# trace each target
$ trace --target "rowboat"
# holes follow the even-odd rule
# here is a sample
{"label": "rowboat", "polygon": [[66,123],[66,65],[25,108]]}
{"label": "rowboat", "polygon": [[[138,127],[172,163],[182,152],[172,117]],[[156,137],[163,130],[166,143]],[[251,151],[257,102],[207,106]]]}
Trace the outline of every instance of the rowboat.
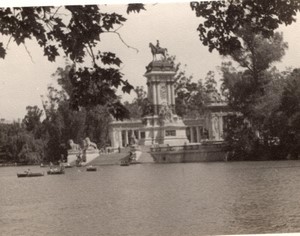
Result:
{"label": "rowboat", "polygon": [[97,171],[97,168],[93,166],[88,166],[86,169],[86,171]]}
{"label": "rowboat", "polygon": [[70,165],[70,163],[65,163],[63,164],[64,168],[72,168],[74,166]]}
{"label": "rowboat", "polygon": [[47,174],[50,175],[54,175],[65,174],[64,170],[58,169],[49,169],[51,170],[47,171]]}
{"label": "rowboat", "polygon": [[130,161],[130,165],[135,164],[141,164],[141,162],[136,161],[132,160],[134,161]]}
{"label": "rowboat", "polygon": [[120,166],[129,166],[130,164],[131,163],[127,160],[122,160],[120,164]]}
{"label": "rowboat", "polygon": [[17,173],[17,177],[19,178],[24,177],[39,177],[44,176],[44,173],[35,173],[27,172],[29,173],[24,172],[26,173]]}

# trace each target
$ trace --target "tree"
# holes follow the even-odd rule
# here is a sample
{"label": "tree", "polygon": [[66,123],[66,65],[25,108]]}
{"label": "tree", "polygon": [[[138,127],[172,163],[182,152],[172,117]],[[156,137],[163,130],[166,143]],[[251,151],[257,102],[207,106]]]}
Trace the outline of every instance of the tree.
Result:
{"label": "tree", "polygon": [[297,0],[289,0],[285,1],[279,0],[232,0],[230,1],[217,1],[195,2],[191,2],[190,6],[193,11],[195,11],[197,17],[203,18],[204,22],[199,24],[198,28],[200,40],[202,41],[203,45],[208,46],[210,52],[215,49],[222,55],[230,55],[235,50],[241,49],[243,41],[238,32],[242,29],[247,29],[251,32],[266,38],[272,37],[274,35],[274,31],[282,24],[289,25],[296,21],[296,15],[300,8],[300,2]]}
{"label": "tree", "polygon": [[298,160],[300,152],[300,108],[299,104],[300,100],[300,69],[297,68],[287,75],[286,83],[282,93],[281,103],[277,112],[277,120],[279,120],[278,131],[278,136],[281,142],[282,146],[291,157]]}
{"label": "tree", "polygon": [[266,39],[259,35],[249,32],[245,29],[239,31],[239,35],[244,39],[242,47],[238,50],[235,50],[230,54],[232,59],[243,69],[238,71],[232,65],[232,63],[222,63],[221,70],[223,74],[223,80],[222,89],[223,93],[227,98],[231,107],[247,116],[251,116],[252,108],[256,101],[256,99],[264,95],[264,88],[272,79],[268,70],[273,63],[281,60],[287,48],[287,44],[283,40],[283,36],[279,33],[275,33],[273,37]]}
{"label": "tree", "polygon": [[36,138],[39,138],[40,136],[41,116],[42,118],[43,111],[41,110],[36,106],[28,106],[26,107],[27,113],[23,119],[23,123],[25,126],[27,131],[32,132],[33,132]]}
{"label": "tree", "polygon": [[[26,7],[4,8],[0,8],[0,34],[10,37],[8,43],[12,40],[19,44],[25,44],[26,40],[36,40],[38,44],[43,50],[45,55],[49,61],[54,61],[59,54],[64,54],[74,62],[76,66],[72,67],[69,73],[70,78],[73,88],[70,97],[70,103],[72,108],[77,110],[82,106],[87,106],[106,105],[111,108],[108,110],[118,119],[122,119],[125,111],[124,106],[118,101],[115,91],[118,87],[122,87],[123,92],[129,93],[132,88],[128,81],[122,79],[122,73],[118,70],[122,62],[114,53],[96,50],[97,46],[101,41],[101,36],[106,33],[113,33],[121,37],[118,30],[126,20],[121,14],[102,12],[99,6],[95,5],[87,5],[85,6],[45,7]],[[128,4],[127,13],[138,12],[145,9],[143,4]],[[0,42],[0,58],[5,58],[7,46]],[[87,61],[87,57],[91,59],[91,67],[79,67],[79,64]]]}
{"label": "tree", "polygon": [[[227,99],[231,108],[240,113],[241,116],[234,116],[230,118],[227,134],[228,134],[228,140],[235,152],[241,156],[242,149],[245,156],[256,158],[259,151],[265,149],[261,156],[269,151],[271,153],[278,147],[273,145],[277,137],[276,134],[278,129],[277,124],[280,119],[272,119],[273,115],[277,114],[278,105],[281,98],[281,92],[284,86],[283,77],[279,71],[274,68],[270,68],[273,63],[281,60],[287,47],[287,43],[284,42],[282,34],[276,32],[271,38],[265,38],[260,34],[256,34],[245,29],[240,29],[237,33],[243,40],[242,48],[234,50],[230,53],[230,57],[240,66],[240,69],[236,69],[231,62],[223,63],[221,69],[223,76],[222,90],[223,94]],[[238,147],[244,145],[249,148],[243,148]],[[274,99],[270,105],[270,98]],[[247,133],[243,128],[245,125]],[[237,124],[242,126],[238,128]]]}
{"label": "tree", "polygon": [[131,103],[127,102],[124,103],[125,106],[128,110],[130,114],[130,118],[134,119],[138,119],[146,115],[149,115],[153,113],[153,109],[152,105],[149,100],[148,100],[146,91],[145,91],[143,86],[139,87],[138,85],[134,90],[134,91],[136,94],[136,96]]}

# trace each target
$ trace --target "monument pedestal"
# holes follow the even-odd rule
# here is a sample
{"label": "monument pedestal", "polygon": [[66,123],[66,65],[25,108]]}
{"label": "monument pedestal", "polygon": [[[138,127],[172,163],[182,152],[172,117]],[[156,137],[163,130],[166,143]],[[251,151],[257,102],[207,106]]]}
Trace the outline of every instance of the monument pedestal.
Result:
{"label": "monument pedestal", "polygon": [[172,121],[168,120],[162,120],[159,116],[148,116],[143,118],[146,125],[142,128],[145,133],[145,137],[144,144],[145,145],[164,144],[174,146],[180,146],[185,144],[189,142],[186,136],[186,127],[183,122],[181,118],[174,114]]}

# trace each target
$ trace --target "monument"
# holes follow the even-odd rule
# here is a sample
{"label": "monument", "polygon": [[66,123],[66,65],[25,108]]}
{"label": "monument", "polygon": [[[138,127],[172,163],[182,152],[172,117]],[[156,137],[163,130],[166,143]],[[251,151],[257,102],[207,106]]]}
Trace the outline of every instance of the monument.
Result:
{"label": "monument", "polygon": [[111,144],[111,150],[117,152],[120,148],[127,147],[134,143],[138,145],[153,146],[158,146],[174,147],[178,148],[186,145],[190,146],[195,145],[199,145],[205,143],[221,143],[224,139],[224,133],[223,131],[226,126],[225,117],[230,113],[227,103],[222,100],[220,95],[215,91],[211,91],[209,102],[205,105],[206,107],[204,114],[196,118],[187,116],[184,120],[176,114],[175,105],[175,76],[176,72],[174,62],[168,59],[167,54],[168,50],[160,46],[159,41],[155,45],[149,42],[149,46],[152,54],[152,61],[146,67],[146,71],[144,75],[147,81],[147,93],[151,106],[150,112],[140,119],[119,121],[115,120],[110,123],[109,129],[109,133]]}
{"label": "monument", "polygon": [[[188,142],[186,135],[186,127],[181,118],[175,112],[175,90],[174,86],[175,80],[174,76],[176,74],[173,62],[167,59],[167,49],[159,47],[159,41],[157,41],[157,46],[155,46],[151,43],[149,44],[153,57],[153,59],[146,68],[146,73],[143,75],[147,78],[148,94],[148,98],[153,107],[153,114],[143,117],[142,119],[145,126],[143,129],[146,135],[144,144],[147,145],[157,144],[182,145]],[[160,55],[162,57],[156,57]]]}

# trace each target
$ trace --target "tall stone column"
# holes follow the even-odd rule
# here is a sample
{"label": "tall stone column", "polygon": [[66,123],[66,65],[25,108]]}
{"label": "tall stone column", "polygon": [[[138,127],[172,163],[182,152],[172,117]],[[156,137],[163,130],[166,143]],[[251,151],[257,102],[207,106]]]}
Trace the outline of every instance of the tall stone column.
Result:
{"label": "tall stone column", "polygon": [[195,141],[194,136],[193,127],[190,127],[190,133],[191,143],[194,143]]}
{"label": "tall stone column", "polygon": [[224,127],[223,126],[223,117],[221,114],[219,117],[219,139],[222,140],[223,140],[224,137],[223,136]]}
{"label": "tall stone column", "polygon": [[199,143],[201,138],[200,135],[200,127],[198,126],[196,127],[197,137],[197,143]]}
{"label": "tall stone column", "polygon": [[121,147],[123,147],[122,136],[122,130],[118,130],[117,133],[118,131],[118,139],[119,147],[123,148]]}
{"label": "tall stone column", "polygon": [[160,84],[158,83],[156,83],[157,93],[157,105],[158,109],[157,113],[159,113],[161,102],[160,86]]}
{"label": "tall stone column", "polygon": [[171,100],[172,104],[172,107],[175,113],[175,94],[174,83],[171,83],[171,92],[172,102]]}
{"label": "tall stone column", "polygon": [[153,102],[154,110],[154,114],[157,114],[157,92],[156,83],[152,82],[151,84],[153,93]]}
{"label": "tall stone column", "polygon": [[125,130],[125,146],[129,145],[128,144],[128,130]]}
{"label": "tall stone column", "polygon": [[167,82],[167,91],[168,101],[168,105],[171,106],[173,105],[172,102],[171,87],[171,83],[169,82]]}

